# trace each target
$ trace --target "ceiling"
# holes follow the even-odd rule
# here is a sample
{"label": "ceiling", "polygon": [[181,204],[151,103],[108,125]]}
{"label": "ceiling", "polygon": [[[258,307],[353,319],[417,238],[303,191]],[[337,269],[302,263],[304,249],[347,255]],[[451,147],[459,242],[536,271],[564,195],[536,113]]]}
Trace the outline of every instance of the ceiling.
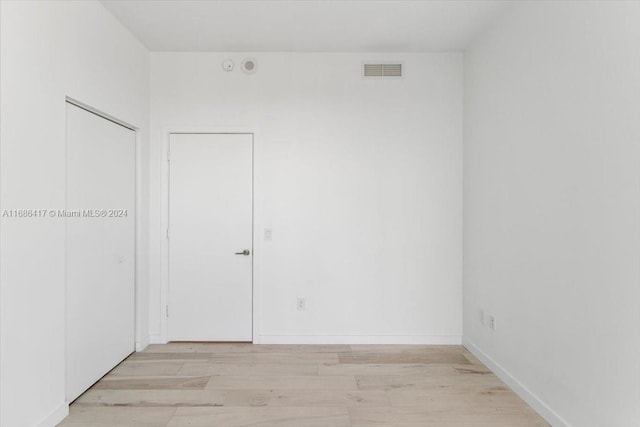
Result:
{"label": "ceiling", "polygon": [[431,1],[379,0],[360,1],[346,0],[232,0],[221,1],[159,0],[102,0],[103,5],[152,51],[255,51],[338,52],[416,52],[462,50],[474,36],[493,20],[506,6],[507,1]]}

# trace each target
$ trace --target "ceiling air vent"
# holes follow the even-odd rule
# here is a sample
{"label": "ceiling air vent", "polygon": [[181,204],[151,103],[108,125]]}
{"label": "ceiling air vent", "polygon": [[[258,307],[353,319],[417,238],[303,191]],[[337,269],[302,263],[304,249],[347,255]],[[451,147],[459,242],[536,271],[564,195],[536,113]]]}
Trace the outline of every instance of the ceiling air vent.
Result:
{"label": "ceiling air vent", "polygon": [[402,77],[402,64],[396,63],[367,63],[363,65],[363,73],[364,77]]}

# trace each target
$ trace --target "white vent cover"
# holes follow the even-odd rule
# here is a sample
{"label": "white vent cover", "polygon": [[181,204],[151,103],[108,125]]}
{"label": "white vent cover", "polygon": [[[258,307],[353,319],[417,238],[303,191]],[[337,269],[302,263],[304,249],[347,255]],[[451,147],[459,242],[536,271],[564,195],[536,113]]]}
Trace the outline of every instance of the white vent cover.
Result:
{"label": "white vent cover", "polygon": [[363,77],[402,77],[402,64],[398,63],[364,63],[363,66]]}

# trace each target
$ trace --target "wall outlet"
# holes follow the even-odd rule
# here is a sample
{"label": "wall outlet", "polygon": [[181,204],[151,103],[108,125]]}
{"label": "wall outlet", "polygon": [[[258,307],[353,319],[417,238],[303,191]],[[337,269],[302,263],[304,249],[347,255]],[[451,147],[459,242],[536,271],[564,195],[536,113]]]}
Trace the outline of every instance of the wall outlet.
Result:
{"label": "wall outlet", "polygon": [[264,231],[264,240],[268,241],[272,240],[272,229],[270,228],[265,228]]}
{"label": "wall outlet", "polygon": [[306,299],[304,298],[298,297],[297,300],[297,310],[300,311],[305,311],[306,309]]}
{"label": "wall outlet", "polygon": [[495,331],[496,329],[496,320],[495,316],[491,315],[488,317],[488,321],[489,327],[492,331]]}

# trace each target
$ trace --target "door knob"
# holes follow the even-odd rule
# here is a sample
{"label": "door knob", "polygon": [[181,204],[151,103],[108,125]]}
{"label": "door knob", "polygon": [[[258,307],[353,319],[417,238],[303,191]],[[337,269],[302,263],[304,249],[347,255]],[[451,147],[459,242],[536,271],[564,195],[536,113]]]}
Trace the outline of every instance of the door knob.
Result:
{"label": "door knob", "polygon": [[250,250],[246,249],[241,252],[237,252],[234,254],[239,255],[249,256],[250,254]]}

